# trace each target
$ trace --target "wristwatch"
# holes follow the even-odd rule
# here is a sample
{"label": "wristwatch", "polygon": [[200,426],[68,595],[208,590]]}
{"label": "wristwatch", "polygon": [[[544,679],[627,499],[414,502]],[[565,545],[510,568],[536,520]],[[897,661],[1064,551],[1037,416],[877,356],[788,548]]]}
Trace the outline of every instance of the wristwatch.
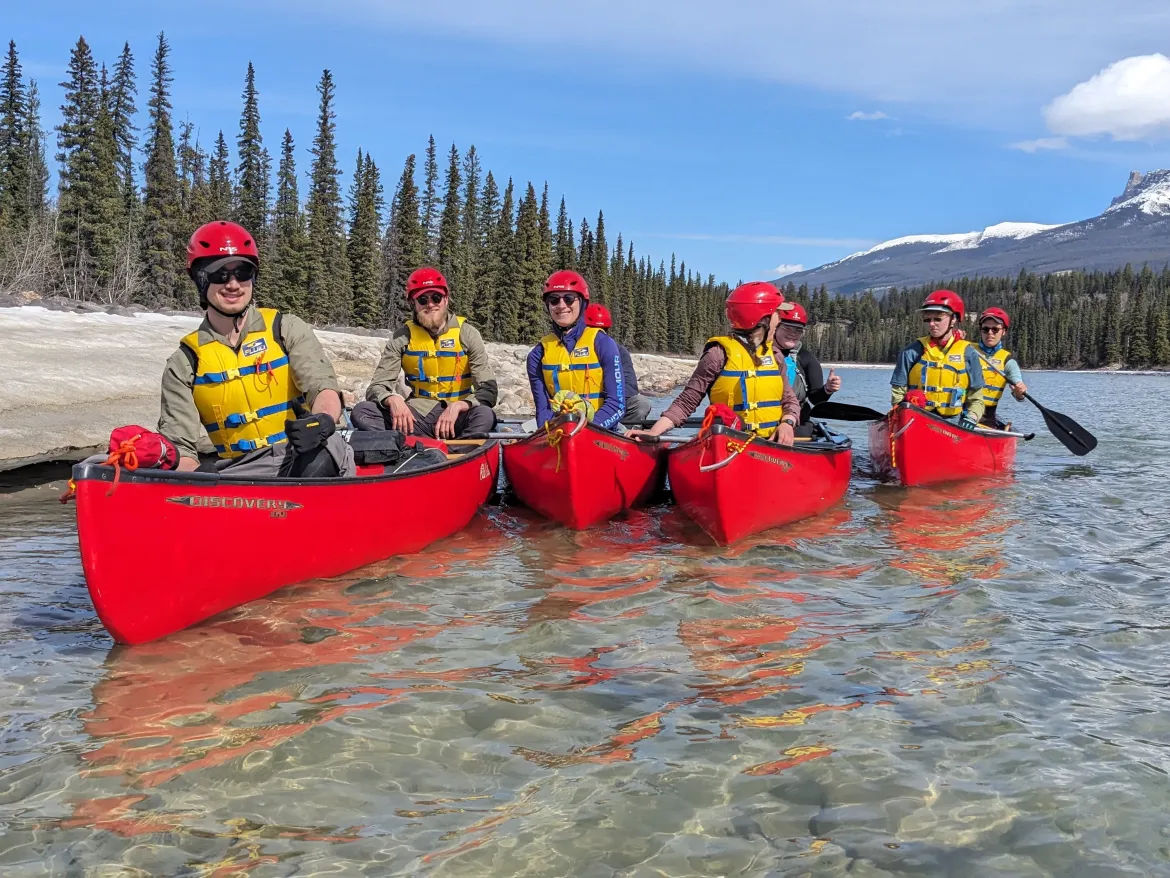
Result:
{"label": "wristwatch", "polygon": [[788,424],[791,427],[795,428],[797,422],[789,416],[782,417],[782,423]]}

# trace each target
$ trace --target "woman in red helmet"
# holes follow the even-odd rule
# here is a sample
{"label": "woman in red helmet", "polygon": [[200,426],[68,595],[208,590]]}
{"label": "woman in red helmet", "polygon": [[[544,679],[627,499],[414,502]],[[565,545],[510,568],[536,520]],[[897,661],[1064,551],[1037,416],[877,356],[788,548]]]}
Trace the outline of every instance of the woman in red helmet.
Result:
{"label": "woman in red helmet", "polygon": [[[647,397],[641,394],[631,355],[626,347],[618,342],[617,346],[621,358],[622,374],[625,396],[625,414],[622,420],[623,425],[639,426],[649,417],[651,402]],[[586,326],[609,332],[613,325],[612,317],[608,308],[599,304],[589,304],[585,310],[585,318]]]}
{"label": "woman in red helmet", "polygon": [[731,291],[726,303],[726,311],[732,330],[730,335],[710,338],[693,374],[674,402],[648,431],[631,431],[631,435],[657,436],[679,426],[698,408],[705,395],[713,405],[720,404],[731,408],[743,422],[747,431],[783,445],[791,445],[800,416],[800,404],[785,376],[781,359],[773,349],[771,338],[779,321],[778,309],[785,300],[776,288],[765,282],[748,282]]}
{"label": "woman in red helmet", "polygon": [[978,346],[983,358],[982,368],[985,385],[984,393],[985,411],[980,422],[986,426],[1002,429],[1005,425],[998,419],[996,412],[1005,387],[1010,387],[1016,400],[1023,400],[1027,390],[1019,364],[1011,353],[1004,347],[1004,337],[1010,326],[1010,319],[1006,311],[997,307],[989,307],[982,312],[979,319],[980,331]]}
{"label": "woman in red helmet", "polygon": [[782,357],[786,370],[786,377],[802,406],[801,422],[796,431],[799,436],[812,436],[813,430],[809,415],[812,407],[825,401],[841,387],[841,380],[831,369],[827,380],[818,358],[802,343],[809,319],[804,307],[795,302],[784,302],[779,309],[780,321],[776,328],[773,341],[777,354]]}
{"label": "woman in red helmet", "polygon": [[926,398],[926,409],[966,429],[975,430],[984,412],[983,390],[984,384],[982,365],[974,346],[957,334],[965,316],[962,298],[950,290],[936,290],[927,296],[920,310],[927,334],[910,344],[900,355],[891,379],[892,405],[900,405],[909,390],[920,391]]}
{"label": "woman in red helmet", "polygon": [[199,466],[197,444],[200,434],[206,431],[219,458],[215,468],[246,476],[331,476],[356,474],[352,451],[335,429],[342,407],[337,377],[311,327],[293,315],[254,306],[254,281],[260,265],[259,252],[251,233],[233,222],[215,221],[202,226],[191,235],[187,250],[188,272],[198,290],[200,304],[208,313],[198,328],[183,338],[178,349],[168,360],[163,377],[159,431],[178,448],[178,471],[191,471]]}
{"label": "woman in red helmet", "polygon": [[605,333],[586,325],[585,312],[590,296],[587,282],[578,272],[562,269],[549,276],[544,285],[543,303],[552,325],[552,331],[541,339],[528,355],[526,367],[535,404],[538,426],[542,426],[559,412],[563,406],[583,401],[592,424],[612,431],[618,428],[625,411],[624,378],[617,344]]}

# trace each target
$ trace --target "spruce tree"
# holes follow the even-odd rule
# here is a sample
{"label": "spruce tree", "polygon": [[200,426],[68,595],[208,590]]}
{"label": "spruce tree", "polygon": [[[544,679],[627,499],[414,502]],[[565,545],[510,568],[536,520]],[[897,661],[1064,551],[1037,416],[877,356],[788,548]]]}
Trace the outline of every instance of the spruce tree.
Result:
{"label": "spruce tree", "polygon": [[513,243],[514,189],[513,182],[510,178],[502,199],[491,248],[491,260],[494,271],[492,282],[493,287],[492,336],[497,341],[516,344],[520,335],[520,292],[518,288],[518,267]]}
{"label": "spruce tree", "polygon": [[26,118],[26,96],[15,41],[10,40],[0,87],[0,230],[7,229],[22,231],[28,226],[31,218],[26,196],[30,186],[30,171],[27,151]]}
{"label": "spruce tree", "polygon": [[597,222],[594,232],[593,246],[589,266],[589,272],[586,276],[595,300],[603,304],[608,304],[610,297],[610,281],[608,267],[609,253],[605,229],[603,213],[599,211]]}
{"label": "spruce tree", "polygon": [[125,216],[125,204],[117,164],[118,151],[110,105],[110,91],[107,70],[103,64],[99,79],[99,106],[93,141],[95,153],[93,159],[92,200],[94,212],[93,235],[91,243],[95,269],[95,283],[109,294],[120,298],[125,289],[114,290],[109,288],[114,276],[120,245],[124,240],[129,244],[128,228]]}
{"label": "spruce tree", "polygon": [[440,214],[438,192],[438,172],[436,146],[433,134],[429,139],[424,168],[424,188],[422,198],[422,223],[427,235],[426,261],[431,264],[437,263],[438,257],[438,243]]}
{"label": "spruce tree", "polygon": [[479,213],[479,226],[483,231],[483,245],[477,267],[477,294],[474,311],[477,326],[488,340],[498,340],[496,334],[496,304],[498,297],[498,286],[502,279],[501,246],[498,239],[501,233],[500,222],[500,194],[493,174],[489,170],[485,179]]}
{"label": "spruce tree", "polygon": [[552,273],[554,264],[553,237],[550,220],[548,184],[546,180],[543,187],[538,216],[540,239],[540,269],[542,276],[542,281]]}
{"label": "spruce tree", "polygon": [[562,197],[558,214],[556,229],[553,236],[554,264],[555,269],[575,269],[577,262],[577,256],[574,241],[572,225],[568,217],[565,199]]}
{"label": "spruce tree", "polygon": [[381,326],[383,322],[380,231],[381,227],[382,191],[378,170],[371,157],[363,154],[359,148],[350,196],[350,229],[347,249],[352,280],[353,319],[357,326],[372,327]]}
{"label": "spruce tree", "polygon": [[149,297],[158,302],[179,301],[191,306],[197,300],[193,285],[185,279],[185,244],[192,230],[182,227],[182,207],[172,125],[169,87],[172,80],[168,59],[169,47],[164,34],[160,33],[152,68],[151,98],[148,102],[150,121],[146,152],[142,242],[145,283],[143,298]]}
{"label": "spruce tree", "polygon": [[48,209],[48,185],[50,177],[46,154],[46,136],[41,124],[39,91],[35,80],[30,80],[27,93],[23,131],[24,135],[24,148],[28,171],[25,201],[27,213],[30,217],[41,218]]}
{"label": "spruce tree", "polygon": [[1139,285],[1138,292],[1130,306],[1128,325],[1129,330],[1126,334],[1128,341],[1127,365],[1134,366],[1144,366],[1150,364],[1151,354],[1149,341],[1146,285]]}
{"label": "spruce tree", "polygon": [[235,208],[234,220],[259,238],[264,239],[268,218],[270,186],[270,158],[263,145],[253,63],[249,62],[246,73],[243,95],[244,105],[240,122],[240,132],[237,139],[239,162],[236,169]]}
{"label": "spruce tree", "polygon": [[331,72],[325,69],[317,88],[320,98],[317,131],[311,151],[314,157],[310,174],[311,185],[307,206],[307,222],[311,257],[309,269],[307,306],[311,315],[320,323],[329,320],[340,322],[348,318],[351,308],[348,263],[346,258],[340,187],[340,170],[336,161],[334,100],[335,86]]}
{"label": "spruce tree", "polygon": [[225,137],[221,129],[216,140],[215,149],[210,161],[208,177],[209,197],[209,208],[212,219],[221,220],[229,219],[233,214],[233,196],[230,176],[229,153]]}
{"label": "spruce tree", "polygon": [[60,84],[64,90],[64,102],[61,107],[62,120],[57,129],[58,152],[56,158],[60,165],[58,207],[57,242],[64,266],[75,278],[86,275],[92,258],[94,228],[98,211],[94,204],[97,146],[97,121],[101,103],[97,68],[87,42],[81,36],[72,51],[68,68],[68,80]]}
{"label": "spruce tree", "polygon": [[456,146],[452,144],[449,155],[449,166],[446,174],[444,204],[440,220],[436,254],[437,267],[447,278],[450,284],[466,273],[462,261],[463,254],[461,222],[463,209],[462,204],[460,159]]}
{"label": "spruce tree", "polygon": [[512,285],[517,302],[516,306],[519,316],[519,335],[516,340],[522,343],[534,342],[546,333],[547,321],[541,308],[543,284],[546,278],[544,250],[539,221],[539,209],[534,187],[529,182],[525,195],[518,208],[515,233],[513,238],[514,270]]}
{"label": "spruce tree", "polygon": [[426,234],[420,220],[419,192],[415,182],[416,156],[412,154],[407,157],[391,205],[390,218],[383,246],[383,287],[384,308],[390,329],[402,325],[411,315],[405,295],[405,283],[410,273],[425,262]]}
{"label": "spruce tree", "polygon": [[309,259],[307,230],[300,204],[295,159],[295,144],[290,131],[286,129],[283,137],[277,184],[277,191],[273,214],[273,229],[271,253],[258,293],[265,305],[293,313],[303,317],[307,316],[305,305]]}
{"label": "spruce tree", "polygon": [[459,271],[453,281],[458,291],[458,309],[477,325],[481,322],[479,302],[480,270],[483,259],[484,237],[480,223],[480,185],[481,170],[475,146],[471,145],[464,157],[463,166],[464,189],[463,206],[463,217],[461,228]]}
{"label": "spruce tree", "polygon": [[140,207],[135,179],[135,168],[134,153],[137,146],[137,129],[134,119],[138,111],[136,106],[137,88],[133,56],[129,43],[125,43],[114,70],[108,103],[116,149],[116,159],[122,195],[124,213],[131,227]]}
{"label": "spruce tree", "polygon": [[1121,364],[1123,356],[1122,339],[1122,293],[1125,283],[1120,277],[1111,282],[1104,310],[1104,322],[1101,349],[1102,362],[1106,365]]}
{"label": "spruce tree", "polygon": [[195,137],[194,124],[188,119],[180,123],[177,151],[180,187],[183,209],[183,227],[194,229],[213,218],[208,215],[208,206],[209,192],[206,180],[206,157],[201,150]]}
{"label": "spruce tree", "polygon": [[1165,366],[1170,365],[1170,313],[1168,315],[1165,300],[1156,309],[1152,356],[1153,361],[1158,365]]}

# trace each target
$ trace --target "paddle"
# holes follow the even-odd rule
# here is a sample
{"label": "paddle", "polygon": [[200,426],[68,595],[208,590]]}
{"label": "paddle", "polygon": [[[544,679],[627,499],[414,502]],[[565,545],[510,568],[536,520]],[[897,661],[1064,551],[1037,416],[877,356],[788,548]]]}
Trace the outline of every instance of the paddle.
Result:
{"label": "paddle", "polygon": [[811,408],[809,413],[811,418],[846,421],[876,421],[884,418],[885,414],[870,408],[850,404],[831,401],[826,401]]}
{"label": "paddle", "polygon": [[[1074,420],[1066,415],[1048,409],[1037,401],[1029,394],[1025,392],[1024,397],[1039,409],[1050,432],[1074,455],[1083,456],[1089,453],[1097,446],[1098,440]],[[991,369],[1006,380],[1007,376],[975,347],[976,353]]]}

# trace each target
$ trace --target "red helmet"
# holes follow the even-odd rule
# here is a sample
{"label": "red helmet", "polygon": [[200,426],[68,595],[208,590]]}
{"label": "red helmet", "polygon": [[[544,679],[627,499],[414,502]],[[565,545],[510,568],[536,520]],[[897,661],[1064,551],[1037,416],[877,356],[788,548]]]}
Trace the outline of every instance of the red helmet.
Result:
{"label": "red helmet", "polygon": [[555,292],[574,292],[580,294],[588,302],[590,297],[589,288],[584,278],[577,271],[567,270],[559,270],[550,275],[544,284],[543,295]]}
{"label": "red helmet", "polygon": [[418,295],[429,290],[441,288],[444,293],[449,293],[447,281],[443,274],[436,268],[426,266],[415,270],[407,279],[405,291],[408,298],[413,299]]}
{"label": "red helmet", "polygon": [[918,310],[925,311],[948,311],[954,314],[961,322],[964,318],[965,308],[961,297],[953,291],[940,289],[929,294],[924,301],[923,306]]}
{"label": "red helmet", "polygon": [[991,307],[986,309],[980,314],[979,321],[981,325],[983,320],[989,317],[1001,323],[1006,331],[1010,326],[1010,319],[1006,311],[997,307]]}
{"label": "red helmet", "polygon": [[258,249],[252,235],[240,225],[228,221],[220,220],[207,223],[196,229],[190,237],[187,247],[187,269],[191,269],[196,260],[229,257],[236,257],[250,260],[258,266],[260,261]]}
{"label": "red helmet", "polygon": [[784,301],[783,295],[771,283],[756,281],[742,284],[733,290],[727,298],[725,306],[728,319],[732,327],[739,330],[750,330],[755,328],[761,321],[775,312]]}
{"label": "red helmet", "polygon": [[598,304],[590,304],[585,311],[585,320],[586,326],[607,329],[612,327],[613,323],[609,309],[602,305]]}
{"label": "red helmet", "polygon": [[781,318],[781,322],[786,323],[798,324],[802,326],[807,326],[808,320],[808,316],[803,306],[796,302],[784,302],[779,309]]}

